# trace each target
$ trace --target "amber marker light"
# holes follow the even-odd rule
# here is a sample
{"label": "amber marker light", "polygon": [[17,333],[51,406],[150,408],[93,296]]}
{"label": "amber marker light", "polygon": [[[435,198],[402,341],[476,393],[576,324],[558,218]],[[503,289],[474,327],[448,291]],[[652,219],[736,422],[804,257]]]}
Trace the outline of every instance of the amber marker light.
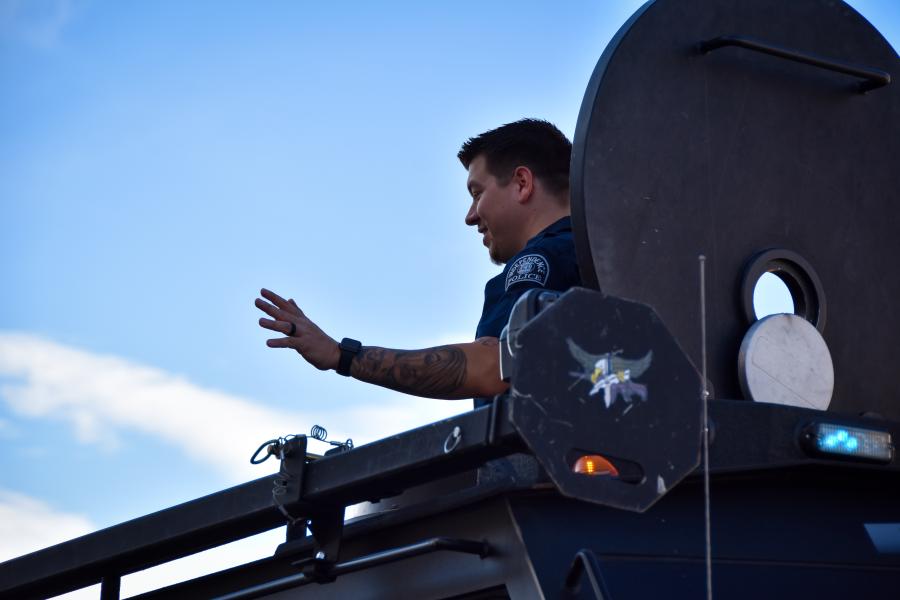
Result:
{"label": "amber marker light", "polygon": [[618,476],[619,474],[615,466],[605,458],[599,455],[586,455],[579,458],[573,466],[573,472],[588,475],[599,475]]}

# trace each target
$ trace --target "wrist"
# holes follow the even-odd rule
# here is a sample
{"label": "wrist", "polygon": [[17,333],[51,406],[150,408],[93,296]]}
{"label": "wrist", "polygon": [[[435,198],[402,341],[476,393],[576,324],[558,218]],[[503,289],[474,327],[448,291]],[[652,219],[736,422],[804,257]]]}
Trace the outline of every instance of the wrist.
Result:
{"label": "wrist", "polygon": [[349,338],[343,338],[339,345],[339,356],[338,365],[336,369],[337,373],[344,376],[350,376],[350,373],[353,359],[358,355],[361,349],[361,343],[357,340]]}
{"label": "wrist", "polygon": [[341,351],[339,342],[334,341],[333,354],[333,358],[330,362],[329,370],[337,370],[339,366],[340,362]]}

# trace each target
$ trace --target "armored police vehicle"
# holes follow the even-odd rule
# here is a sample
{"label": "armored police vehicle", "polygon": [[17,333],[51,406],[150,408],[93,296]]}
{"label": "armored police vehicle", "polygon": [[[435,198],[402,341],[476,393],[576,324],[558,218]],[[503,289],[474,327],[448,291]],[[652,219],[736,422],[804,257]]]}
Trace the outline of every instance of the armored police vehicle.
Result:
{"label": "armored police vehicle", "polygon": [[[271,441],[260,452],[281,461],[275,474],[0,564],[0,597],[43,598],[100,582],[102,599],[118,598],[121,576],[286,524],[288,537],[268,558],[143,594],[140,598],[492,599],[497,598],[895,598],[900,596],[900,466],[893,446],[900,433],[900,385],[893,361],[900,332],[900,275],[900,96],[898,55],[871,24],[840,0],[654,0],[630,17],[600,57],[582,102],[576,130],[571,173],[573,225],[583,287],[560,294],[531,292],[516,305],[502,341],[502,376],[510,381],[510,392],[479,409],[356,448],[340,448],[319,459],[306,454],[306,436]],[[794,311],[757,318],[753,289],[763,276],[777,277],[789,291]]]}

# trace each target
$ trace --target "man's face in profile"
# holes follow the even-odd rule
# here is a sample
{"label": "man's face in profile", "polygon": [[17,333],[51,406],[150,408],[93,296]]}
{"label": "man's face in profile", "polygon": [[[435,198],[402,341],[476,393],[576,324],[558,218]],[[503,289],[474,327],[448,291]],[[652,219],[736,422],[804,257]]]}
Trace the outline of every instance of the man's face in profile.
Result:
{"label": "man's face in profile", "polygon": [[506,262],[520,250],[516,246],[515,220],[517,204],[515,197],[515,187],[512,180],[503,185],[488,171],[486,158],[480,154],[472,160],[468,169],[467,187],[472,198],[472,202],[465,218],[466,225],[477,226],[478,232],[482,234],[483,244],[488,247],[490,259],[498,265]]}

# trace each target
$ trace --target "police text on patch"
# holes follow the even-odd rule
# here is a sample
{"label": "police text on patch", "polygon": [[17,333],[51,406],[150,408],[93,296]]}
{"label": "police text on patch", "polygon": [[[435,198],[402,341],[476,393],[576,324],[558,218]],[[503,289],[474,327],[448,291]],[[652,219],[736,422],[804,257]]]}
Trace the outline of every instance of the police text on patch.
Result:
{"label": "police text on patch", "polygon": [[542,256],[538,254],[528,254],[517,259],[510,267],[507,273],[505,287],[506,291],[513,285],[520,282],[533,282],[544,287],[548,279],[549,275],[549,265],[546,259]]}

